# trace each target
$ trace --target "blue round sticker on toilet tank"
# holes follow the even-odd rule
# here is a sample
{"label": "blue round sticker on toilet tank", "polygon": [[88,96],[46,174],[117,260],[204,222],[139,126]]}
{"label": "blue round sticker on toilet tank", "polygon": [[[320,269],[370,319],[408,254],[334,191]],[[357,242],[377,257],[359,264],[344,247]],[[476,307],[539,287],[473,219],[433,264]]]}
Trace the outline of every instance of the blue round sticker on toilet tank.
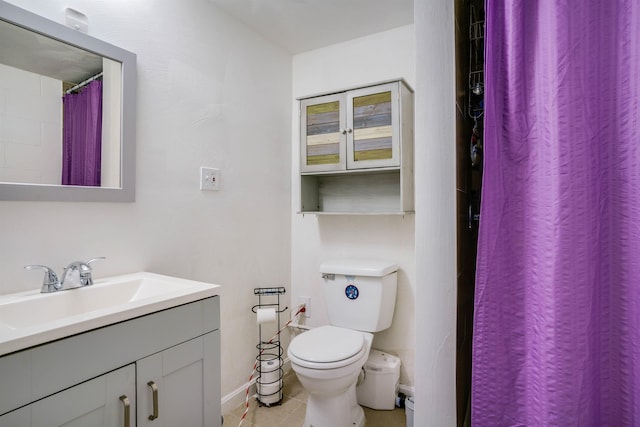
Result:
{"label": "blue round sticker on toilet tank", "polygon": [[359,294],[359,290],[358,289],[355,285],[351,284],[349,284],[345,289],[345,293],[348,299],[354,300],[358,298]]}

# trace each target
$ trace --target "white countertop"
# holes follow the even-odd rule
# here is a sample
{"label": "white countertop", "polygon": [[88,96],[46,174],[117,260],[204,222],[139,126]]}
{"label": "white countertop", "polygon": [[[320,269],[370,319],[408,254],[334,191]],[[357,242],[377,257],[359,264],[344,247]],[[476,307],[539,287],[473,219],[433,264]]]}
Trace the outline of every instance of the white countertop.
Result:
{"label": "white countertop", "polygon": [[220,285],[212,284],[145,272],[140,272],[95,280],[92,286],[44,294],[36,290],[4,295],[0,295],[0,356],[62,338],[155,312],[214,296],[219,295]]}

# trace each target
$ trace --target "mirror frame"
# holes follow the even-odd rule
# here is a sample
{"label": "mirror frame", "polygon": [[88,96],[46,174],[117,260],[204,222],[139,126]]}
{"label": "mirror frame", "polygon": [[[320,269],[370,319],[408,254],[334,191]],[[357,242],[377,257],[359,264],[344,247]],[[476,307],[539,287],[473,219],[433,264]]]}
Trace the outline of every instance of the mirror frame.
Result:
{"label": "mirror frame", "polygon": [[122,67],[121,150],[121,188],[111,188],[15,183],[0,182],[0,200],[27,201],[74,201],[97,202],[135,202],[135,153],[136,91],[136,55],[130,52],[20,8],[0,0],[0,20],[5,21],[62,42],[120,62]]}

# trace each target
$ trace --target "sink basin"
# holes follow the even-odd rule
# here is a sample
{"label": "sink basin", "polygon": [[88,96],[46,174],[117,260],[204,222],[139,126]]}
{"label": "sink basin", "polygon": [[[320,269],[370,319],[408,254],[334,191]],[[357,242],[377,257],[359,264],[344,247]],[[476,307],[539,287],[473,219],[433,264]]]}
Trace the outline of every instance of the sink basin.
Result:
{"label": "sink basin", "polygon": [[39,293],[37,290],[0,296],[0,355],[99,327],[213,296],[218,294],[219,286],[211,284],[143,272],[95,280],[92,286],[45,294]]}
{"label": "sink basin", "polygon": [[134,302],[170,294],[185,289],[179,284],[156,278],[142,276],[134,279],[120,281],[108,280],[96,283],[92,286],[47,294],[38,294],[0,304],[0,323],[10,328],[23,328],[50,322],[57,320],[101,310],[125,306]]}

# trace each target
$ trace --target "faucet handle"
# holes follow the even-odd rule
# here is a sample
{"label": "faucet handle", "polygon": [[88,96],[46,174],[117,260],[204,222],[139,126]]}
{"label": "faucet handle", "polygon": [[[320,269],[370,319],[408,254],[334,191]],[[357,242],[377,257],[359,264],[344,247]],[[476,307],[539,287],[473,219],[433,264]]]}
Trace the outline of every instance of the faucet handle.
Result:
{"label": "faucet handle", "polygon": [[80,282],[80,285],[84,286],[93,285],[92,274],[92,269],[90,265],[94,261],[106,259],[105,257],[97,257],[85,262],[81,261],[76,261],[68,265],[65,269],[65,271],[69,270],[69,274],[73,275],[77,275],[75,280]]}
{"label": "faucet handle", "polygon": [[55,272],[50,268],[46,266],[42,265],[28,265],[23,268],[29,271],[33,270],[40,269],[44,270],[44,276],[41,291],[41,293],[47,293],[56,291],[60,289],[61,285]]}
{"label": "faucet handle", "polygon": [[88,261],[76,261],[72,262],[64,268],[66,269],[64,270],[76,270],[80,272],[81,273],[90,273],[92,269],[91,268],[90,264],[95,261],[100,260],[107,259],[104,257],[98,257],[91,259]]}

